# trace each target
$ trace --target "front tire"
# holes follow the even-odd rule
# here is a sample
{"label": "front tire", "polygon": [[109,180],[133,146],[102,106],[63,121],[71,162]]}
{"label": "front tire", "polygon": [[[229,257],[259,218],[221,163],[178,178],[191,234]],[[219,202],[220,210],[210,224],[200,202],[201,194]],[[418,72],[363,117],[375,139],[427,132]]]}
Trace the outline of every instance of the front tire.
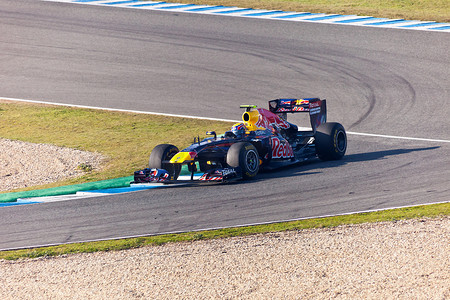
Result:
{"label": "front tire", "polygon": [[241,167],[242,171],[242,175],[244,179],[248,179],[252,178],[256,176],[259,170],[259,157],[258,152],[254,145],[250,143],[246,142],[242,142],[231,145],[227,153],[226,159],[227,163],[230,167]]}
{"label": "front tire", "polygon": [[177,179],[181,171],[181,164],[175,164],[167,163],[171,158],[179,152],[179,150],[176,146],[169,144],[160,144],[155,147],[152,151],[149,158],[149,169],[163,169],[167,171],[175,181]]}
{"label": "front tire", "polygon": [[331,122],[322,124],[317,128],[315,135],[315,140],[316,150],[317,154],[320,159],[325,161],[342,159],[345,154],[347,146],[347,138],[346,133],[344,127],[339,123]]}

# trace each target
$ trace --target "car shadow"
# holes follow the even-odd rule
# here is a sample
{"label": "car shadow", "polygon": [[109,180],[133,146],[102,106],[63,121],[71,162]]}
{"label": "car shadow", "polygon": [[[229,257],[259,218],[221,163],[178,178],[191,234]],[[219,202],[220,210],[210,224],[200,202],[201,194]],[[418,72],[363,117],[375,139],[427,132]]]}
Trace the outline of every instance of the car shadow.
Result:
{"label": "car shadow", "polygon": [[410,153],[415,152],[433,150],[440,148],[440,146],[435,146],[433,147],[420,148],[406,149],[394,149],[390,150],[378,151],[366,153],[361,153],[348,155],[344,157],[343,162],[357,162],[370,161],[382,159],[391,156],[401,155]]}
{"label": "car shadow", "polygon": [[299,163],[294,165],[288,166],[273,170],[266,170],[259,173],[256,178],[246,181],[241,180],[232,183],[237,184],[249,183],[257,181],[263,181],[272,178],[284,178],[301,176],[305,175],[318,174],[323,172],[322,169],[327,169],[342,166],[351,163],[355,163],[380,160],[393,156],[402,155],[415,152],[432,150],[440,148],[438,145],[433,147],[406,149],[396,149],[352,154],[346,155],[343,159],[334,161],[322,161],[318,158],[305,162]]}
{"label": "car shadow", "polygon": [[193,187],[203,187],[227,184],[225,185],[233,185],[252,184],[252,183],[265,181],[272,178],[285,178],[319,174],[323,172],[322,170],[341,166],[351,163],[355,163],[380,160],[392,156],[408,154],[414,152],[434,150],[440,148],[438,145],[433,147],[405,149],[396,149],[352,154],[346,155],[342,160],[328,161],[322,161],[318,158],[288,166],[272,170],[262,170],[255,178],[248,180],[239,180],[222,183],[210,182],[212,183],[203,183],[197,182],[187,185]]}

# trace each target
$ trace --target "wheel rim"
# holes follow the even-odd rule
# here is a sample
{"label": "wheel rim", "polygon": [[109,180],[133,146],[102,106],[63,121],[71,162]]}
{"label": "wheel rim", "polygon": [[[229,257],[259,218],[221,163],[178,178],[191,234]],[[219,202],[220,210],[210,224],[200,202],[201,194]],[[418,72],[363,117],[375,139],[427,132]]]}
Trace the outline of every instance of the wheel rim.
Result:
{"label": "wheel rim", "polygon": [[345,152],[346,148],[346,140],[345,133],[343,131],[339,131],[336,136],[336,146],[338,151],[341,152]]}
{"label": "wheel rim", "polygon": [[250,172],[256,172],[259,164],[258,157],[258,156],[255,151],[251,150],[247,152],[246,157],[246,163],[247,167]]}

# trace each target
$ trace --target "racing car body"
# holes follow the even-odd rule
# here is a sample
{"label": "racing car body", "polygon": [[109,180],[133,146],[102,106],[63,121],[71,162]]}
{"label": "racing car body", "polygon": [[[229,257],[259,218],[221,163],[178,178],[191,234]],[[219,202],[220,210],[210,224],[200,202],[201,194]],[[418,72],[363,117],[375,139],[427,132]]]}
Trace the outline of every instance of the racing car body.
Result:
{"label": "racing car body", "polygon": [[[167,183],[180,182],[178,179],[182,165],[186,165],[191,175],[189,181],[196,180],[206,182],[217,181],[221,182],[240,179],[249,179],[255,177],[261,169],[272,169],[309,160],[318,157],[323,160],[335,160],[340,159],[346,154],[347,140],[344,127],[338,123],[326,123],[326,101],[318,98],[307,98],[305,99],[278,99],[269,101],[269,110],[250,105],[241,105],[245,110],[242,116],[242,123],[235,124],[232,129],[219,136],[213,131],[206,132],[209,137],[202,140],[194,137],[194,143],[180,152],[176,146],[168,144],[162,144],[155,147],[150,154],[149,163],[149,168],[134,172],[134,183],[160,182]],[[311,126],[311,130],[305,131],[300,131],[297,126],[287,121],[287,113],[309,113]]]}

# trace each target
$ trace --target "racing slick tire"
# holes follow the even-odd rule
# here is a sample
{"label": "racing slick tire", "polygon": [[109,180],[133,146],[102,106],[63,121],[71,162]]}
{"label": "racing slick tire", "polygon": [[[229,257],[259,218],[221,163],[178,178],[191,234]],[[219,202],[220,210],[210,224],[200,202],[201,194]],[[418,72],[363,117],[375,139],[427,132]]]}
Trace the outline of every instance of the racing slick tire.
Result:
{"label": "racing slick tire", "polygon": [[181,164],[173,164],[163,162],[165,161],[170,161],[171,158],[179,152],[179,150],[176,146],[169,144],[160,144],[155,147],[152,151],[149,158],[149,169],[163,169],[167,171],[173,177],[173,181],[177,179],[181,171]]}
{"label": "racing slick tire", "polygon": [[252,178],[256,176],[259,170],[259,156],[258,152],[256,148],[253,144],[246,142],[238,142],[240,143],[232,144],[227,153],[226,160],[227,164],[231,167],[240,167],[242,171],[242,175],[244,179],[248,179]]}
{"label": "racing slick tire", "polygon": [[315,135],[315,139],[316,151],[319,158],[324,161],[335,160],[343,159],[342,158],[345,154],[347,146],[347,138],[346,133],[344,127],[339,123],[332,122],[321,124],[317,129]]}

